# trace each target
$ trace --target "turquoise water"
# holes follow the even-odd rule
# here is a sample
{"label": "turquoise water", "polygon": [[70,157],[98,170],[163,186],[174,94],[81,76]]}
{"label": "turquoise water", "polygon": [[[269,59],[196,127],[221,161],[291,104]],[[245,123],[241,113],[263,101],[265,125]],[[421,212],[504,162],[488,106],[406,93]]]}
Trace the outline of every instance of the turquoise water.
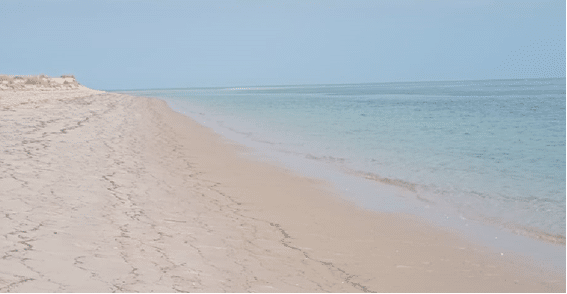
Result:
{"label": "turquoise water", "polygon": [[331,85],[274,86],[232,88],[172,89],[128,91],[131,95],[158,97],[165,100],[176,110],[186,114],[224,134],[232,133],[258,143],[273,151],[292,155],[312,162],[322,162],[335,168],[342,173],[401,187],[410,191],[428,205],[445,204],[464,218],[475,219],[497,225],[552,235],[565,240],[566,161],[565,137],[566,113],[565,78],[557,79],[499,80]]}

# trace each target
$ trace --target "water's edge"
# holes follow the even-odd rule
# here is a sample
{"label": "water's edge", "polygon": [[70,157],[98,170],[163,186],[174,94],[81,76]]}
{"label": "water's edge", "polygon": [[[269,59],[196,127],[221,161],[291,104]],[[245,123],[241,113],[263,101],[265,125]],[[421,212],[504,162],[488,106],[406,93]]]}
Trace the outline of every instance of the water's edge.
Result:
{"label": "water's edge", "polygon": [[[437,186],[429,187],[414,181],[409,177],[403,177],[411,180],[403,180],[399,177],[384,170],[377,173],[361,164],[353,164],[352,159],[359,159],[364,157],[349,157],[353,150],[342,154],[340,149],[328,151],[334,142],[314,148],[305,148],[306,145],[315,141],[295,140],[295,135],[303,135],[314,136],[316,142],[324,142],[325,133],[312,133],[306,132],[294,133],[293,127],[297,127],[297,123],[289,129],[286,123],[290,115],[294,120],[296,115],[305,115],[305,111],[294,112],[295,108],[287,108],[281,104],[269,105],[265,104],[284,103],[291,101],[293,107],[302,106],[304,102],[308,109],[308,113],[314,117],[307,120],[311,123],[325,124],[332,123],[338,132],[336,136],[342,140],[349,140],[353,138],[348,136],[342,137],[340,131],[349,131],[348,127],[352,130],[352,126],[345,127],[337,126],[336,122],[341,123],[341,117],[336,121],[325,117],[332,113],[324,109],[317,113],[311,113],[319,109],[312,107],[319,105],[317,99],[325,98],[324,103],[329,103],[333,107],[332,103],[341,103],[345,101],[362,102],[373,101],[363,97],[373,97],[373,96],[355,96],[333,100],[335,93],[340,91],[332,88],[347,86],[346,93],[367,91],[373,93],[384,91],[379,84],[374,88],[355,88],[351,85],[314,86],[297,90],[292,87],[291,93],[284,87],[278,87],[268,88],[264,87],[229,89],[213,89],[213,94],[202,93],[202,89],[147,91],[147,90],[120,92],[126,94],[137,96],[153,97],[166,101],[172,109],[193,119],[198,123],[211,129],[231,141],[250,148],[254,151],[247,155],[254,159],[267,160],[304,176],[322,179],[332,184],[337,191],[344,197],[367,209],[378,211],[408,213],[422,218],[432,223],[457,232],[472,241],[486,245],[503,254],[507,252],[520,253],[552,267],[561,272],[565,272],[565,219],[560,216],[565,214],[565,209],[558,206],[548,206],[558,202],[544,202],[548,201],[557,201],[549,196],[559,197],[559,203],[565,200],[561,193],[564,187],[559,188],[546,186],[537,180],[537,176],[555,185],[561,181],[561,173],[556,173],[557,169],[566,163],[561,161],[560,151],[565,149],[565,137],[560,135],[561,127],[556,124],[565,118],[565,113],[549,112],[552,116],[548,115],[549,107],[560,107],[564,111],[566,102],[557,100],[565,92],[559,93],[555,87],[564,88],[561,84],[553,86],[559,82],[533,81],[525,82],[519,81],[507,82],[506,87],[493,89],[498,86],[498,81],[489,81],[489,84],[481,87],[484,92],[480,92],[469,83],[463,88],[469,90],[462,92],[463,85],[457,84],[450,86],[460,88],[457,92],[450,93],[451,89],[443,88],[440,89],[452,95],[471,94],[482,94],[491,93],[493,98],[487,98],[483,96],[472,96],[464,100],[456,101],[450,109],[435,107],[435,102],[451,102],[459,96],[433,96],[433,101],[428,97],[422,98],[418,95],[413,94],[398,101],[403,102],[405,98],[412,103],[410,107],[400,108],[396,105],[397,97],[381,96],[379,95],[375,97],[386,97],[387,101],[381,100],[379,107],[388,110],[401,111],[413,111],[418,115],[410,119],[418,118],[425,113],[426,117],[431,115],[438,116],[448,115],[449,123],[451,118],[461,120],[459,123],[466,121],[474,124],[478,123],[482,124],[484,120],[493,125],[480,133],[469,127],[456,126],[442,132],[446,133],[431,133],[431,128],[417,120],[412,121],[410,125],[392,125],[393,129],[387,126],[380,132],[397,132],[405,130],[423,132],[423,134],[407,134],[402,138],[404,142],[393,142],[393,145],[368,145],[366,141],[361,141],[360,150],[383,150],[379,148],[403,148],[402,153],[410,155],[409,159],[400,164],[394,164],[398,169],[401,167],[407,170],[406,174],[416,171],[422,173],[426,171],[421,164],[417,169],[410,164],[425,159],[432,166],[450,171],[454,169],[456,164],[471,163],[471,167],[489,171],[490,177],[475,177],[476,173],[470,174],[474,176],[467,179],[467,184],[484,185],[483,179],[487,180],[488,187],[505,187],[514,181],[495,179],[500,171],[494,172],[493,168],[501,169],[509,174],[501,174],[512,178],[520,171],[527,171],[527,178],[521,181],[513,180],[523,185],[527,185],[526,179],[538,184],[525,186],[533,191],[527,191],[528,199],[521,195],[512,202],[512,206],[504,206],[493,199],[485,198],[487,195],[478,194],[479,197],[467,198],[457,194],[444,195],[438,192],[445,193],[452,190],[439,190]],[[425,148],[422,144],[415,140],[416,136],[420,136],[429,141],[428,136],[444,135],[441,138],[454,146],[463,146],[466,150],[467,144],[475,144],[476,140],[487,144],[491,144],[493,139],[486,139],[486,136],[500,137],[488,134],[486,130],[504,132],[508,136],[512,134],[528,141],[515,147],[514,142],[502,141],[503,145],[489,145],[489,154],[502,147],[509,148],[523,152],[510,155],[498,155],[500,159],[495,160],[506,160],[508,165],[493,165],[488,161],[480,161],[474,158],[478,154],[471,154],[471,157],[462,157],[464,161],[460,161],[451,165],[439,164],[434,162],[439,160],[450,161],[453,156],[424,158],[419,156],[411,158],[412,153],[405,149],[409,147],[416,148]],[[462,172],[453,177],[445,172],[437,175],[439,184],[448,181],[447,187],[452,188],[451,184],[462,177],[468,177],[463,169],[456,172]],[[550,231],[529,225],[533,214],[535,221],[544,220],[554,226]],[[465,139],[471,136],[477,136],[471,141],[463,142],[454,140],[452,133],[453,129],[466,131],[468,133],[458,135]],[[371,115],[374,120],[385,113],[377,112],[373,114],[366,112],[373,110],[363,108],[361,114],[362,118],[348,117],[357,121],[365,122],[364,116]],[[474,111],[480,107],[488,106],[506,107],[492,113],[490,109],[469,116],[467,111]],[[515,115],[501,122],[492,120],[503,114],[506,115],[507,111],[516,111]],[[280,111],[274,115],[282,115],[282,111],[288,111],[284,116],[289,116],[283,120],[271,119],[269,111]],[[425,85],[433,88],[424,90],[423,85],[419,85],[418,93],[430,91],[439,95],[437,85]],[[387,88],[388,91],[407,91],[412,87],[411,83],[399,87]],[[545,130],[552,128],[547,138],[535,133],[538,129]],[[518,87],[524,87],[518,92],[504,93],[507,87]],[[513,187],[514,190],[501,190],[514,195],[523,188]],[[264,110],[269,113],[258,115],[250,115],[250,111],[257,111]],[[522,218],[527,213],[526,223],[510,221],[518,218]],[[278,124],[283,127],[272,133],[266,132]],[[494,209],[483,215],[483,207],[491,208],[491,205],[496,205]],[[220,106],[223,111],[216,111],[216,103],[223,102],[229,103]],[[543,118],[535,127],[531,127],[533,121],[538,119],[538,115]],[[506,171],[510,163],[520,168]],[[500,217],[499,210],[510,213],[505,217]],[[241,117],[244,121],[236,119],[235,115],[239,115],[241,111],[245,111]],[[337,104],[336,107],[344,107],[348,108],[352,106],[348,104]],[[521,127],[528,127],[526,129],[513,129],[516,124]],[[425,130],[413,129],[414,126],[423,126]],[[448,113],[448,109],[457,111],[457,115]],[[550,213],[554,216],[553,221],[547,217]],[[543,144],[557,144],[546,148]],[[477,103],[471,108],[467,103]],[[206,101],[206,107],[198,103]],[[517,120],[525,120],[524,122],[517,124]],[[250,126],[261,126],[261,128],[250,128]],[[358,141],[354,141],[351,145],[356,146]],[[422,101],[430,105],[422,106]],[[387,162],[385,167],[392,164],[392,162]],[[474,118],[482,118],[478,122]],[[236,108],[230,108],[233,103]],[[397,121],[400,116],[394,116]],[[463,150],[457,150],[454,152],[463,152]],[[468,107],[461,109],[454,107]],[[536,149],[540,153],[533,153]],[[511,101],[514,105],[508,106]],[[497,129],[506,127],[501,131]],[[499,98],[501,93],[504,98]],[[420,112],[422,107],[425,112]],[[407,117],[407,112],[402,114]],[[541,197],[543,203],[537,197]],[[301,120],[306,118],[297,117]],[[304,91],[299,93],[293,91]],[[302,101],[297,99],[308,99]],[[438,148],[437,152],[443,150]],[[529,195],[536,195],[536,198]],[[530,143],[530,139],[535,143]],[[474,152],[474,148],[469,149]],[[552,154],[550,158],[547,154]],[[551,172],[551,177],[547,176]],[[448,177],[444,178],[445,173]],[[285,132],[281,132],[282,128]]]}
{"label": "water's edge", "polygon": [[246,155],[251,159],[265,161],[292,171],[300,175],[312,178],[319,178],[329,183],[342,197],[355,203],[364,208],[379,212],[401,212],[417,216],[434,226],[441,227],[458,234],[471,242],[491,248],[494,252],[502,254],[519,254],[533,260],[535,263],[559,273],[565,273],[566,259],[565,243],[558,242],[554,239],[543,238],[537,234],[529,234],[483,223],[475,220],[465,218],[455,213],[449,208],[430,205],[425,201],[416,198],[414,193],[397,185],[389,185],[373,179],[367,179],[368,175],[352,174],[338,169],[332,165],[324,162],[320,162],[273,150],[270,143],[256,141],[245,135],[231,130],[197,113],[190,113],[175,108],[175,101],[154,97],[166,101],[172,109],[191,118],[201,125],[210,129],[237,145],[246,146],[253,151]]}

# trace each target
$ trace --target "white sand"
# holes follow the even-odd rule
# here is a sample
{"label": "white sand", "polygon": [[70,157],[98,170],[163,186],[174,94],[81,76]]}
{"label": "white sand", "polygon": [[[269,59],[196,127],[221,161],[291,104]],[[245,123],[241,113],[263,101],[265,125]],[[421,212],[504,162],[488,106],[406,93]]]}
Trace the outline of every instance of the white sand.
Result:
{"label": "white sand", "polygon": [[252,161],[239,156],[239,149],[188,118],[172,111],[163,101],[95,91],[80,86],[54,90],[39,87],[27,90],[12,88],[0,92],[0,269],[0,291],[5,292],[152,292],[194,291],[203,292],[359,292],[363,291],[474,292],[530,292],[565,291],[565,275],[522,266],[514,259],[471,244],[448,232],[427,226],[410,217],[369,212],[340,201],[321,188],[324,183],[300,177],[265,163]]}

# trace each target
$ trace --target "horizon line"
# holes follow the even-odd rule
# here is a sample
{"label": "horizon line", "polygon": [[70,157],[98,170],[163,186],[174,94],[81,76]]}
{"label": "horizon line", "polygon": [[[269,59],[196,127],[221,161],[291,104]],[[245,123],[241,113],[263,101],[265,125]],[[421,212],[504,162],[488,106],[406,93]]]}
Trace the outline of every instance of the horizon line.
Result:
{"label": "horizon line", "polygon": [[517,78],[485,79],[457,80],[456,80],[418,81],[373,82],[363,83],[353,83],[309,84],[289,84],[269,85],[227,86],[215,86],[201,87],[197,86],[191,87],[160,88],[141,88],[119,89],[95,89],[97,90],[113,92],[120,91],[141,91],[164,90],[172,90],[195,89],[220,89],[233,88],[274,87],[281,87],[304,86],[326,86],[357,85],[383,84],[404,83],[414,83],[437,82],[460,82],[483,81],[502,81],[525,80],[559,79],[567,79],[567,77],[562,77],[540,78]]}

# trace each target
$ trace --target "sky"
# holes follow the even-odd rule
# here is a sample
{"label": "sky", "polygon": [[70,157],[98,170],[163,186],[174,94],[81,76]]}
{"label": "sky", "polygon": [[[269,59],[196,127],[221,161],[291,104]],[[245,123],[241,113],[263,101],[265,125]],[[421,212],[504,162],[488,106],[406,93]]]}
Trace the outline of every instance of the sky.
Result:
{"label": "sky", "polygon": [[315,84],[376,83],[383,82],[535,78],[565,77],[566,59],[566,1],[489,1],[485,0],[377,1],[88,1],[20,1],[2,0],[0,4],[0,74],[23,75],[46,74],[52,76],[74,74],[82,85],[101,90]]}

